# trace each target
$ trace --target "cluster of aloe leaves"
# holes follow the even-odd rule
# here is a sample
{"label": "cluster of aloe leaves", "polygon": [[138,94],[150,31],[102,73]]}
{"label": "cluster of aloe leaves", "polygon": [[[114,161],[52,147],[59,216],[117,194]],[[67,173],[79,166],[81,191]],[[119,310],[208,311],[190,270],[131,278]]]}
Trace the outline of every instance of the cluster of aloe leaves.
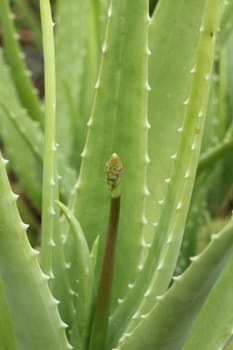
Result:
{"label": "cluster of aloe leaves", "polygon": [[[68,350],[155,350],[210,350],[231,349],[231,339],[233,335],[233,224],[229,196],[232,196],[233,161],[233,0],[161,0],[157,1],[139,0],[56,0],[52,21],[50,0],[40,0],[41,27],[27,0],[15,0],[12,5],[24,14],[24,22],[30,29],[35,45],[43,47],[44,63],[45,99],[41,102],[33,86],[17,36],[9,0],[0,0],[1,35],[4,49],[0,52],[0,138],[2,154],[0,160],[0,346],[4,350]],[[105,309],[106,290],[97,294],[106,237],[110,200],[110,194],[104,178],[104,165],[111,155],[118,153],[125,168],[120,184],[121,208],[113,276],[110,307]],[[41,214],[41,246],[31,246],[27,234],[28,226],[16,194],[12,190],[12,173],[18,187],[31,206],[25,205],[30,215],[31,208]],[[107,324],[102,318],[107,315]]]}

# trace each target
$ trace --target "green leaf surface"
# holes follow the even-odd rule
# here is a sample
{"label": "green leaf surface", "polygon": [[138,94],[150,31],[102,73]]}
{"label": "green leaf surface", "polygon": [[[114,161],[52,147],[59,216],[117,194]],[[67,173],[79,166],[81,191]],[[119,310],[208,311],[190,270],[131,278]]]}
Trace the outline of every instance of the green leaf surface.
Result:
{"label": "green leaf surface", "polygon": [[100,238],[99,254],[97,266],[99,272],[104,239],[104,234],[106,230],[108,210],[108,190],[105,184],[103,172],[105,163],[113,153],[117,153],[122,160],[124,171],[121,184],[122,202],[121,201],[123,215],[120,220],[118,245],[116,255],[116,266],[114,294],[113,298],[115,303],[117,297],[124,295],[128,287],[128,283],[134,280],[137,270],[137,263],[140,251],[141,232],[143,224],[143,199],[145,195],[145,177],[147,161],[146,154],[147,120],[147,62],[148,58],[147,43],[148,22],[147,3],[138,0],[133,2],[128,0],[123,2],[114,0],[110,2],[105,37],[102,49],[102,59],[98,78],[95,86],[96,90],[92,114],[88,123],[89,127],[86,144],[83,152],[80,176],[77,185],[77,198],[75,206],[75,215],[79,218],[89,245],[91,247],[98,234]]}
{"label": "green leaf surface", "polygon": [[51,8],[49,0],[40,0],[40,6],[44,59],[45,83],[45,128],[44,143],[43,166],[42,201],[42,223],[41,258],[41,265],[44,271],[53,279],[50,285],[52,291],[56,298],[60,301],[59,310],[64,321],[71,327],[72,311],[70,313],[70,308],[72,308],[72,300],[70,303],[70,293],[68,277],[63,247],[63,236],[60,228],[59,213],[59,208],[55,205],[55,201],[59,199],[59,188],[57,166],[56,120],[56,86],[55,63],[54,28],[53,24]]}
{"label": "green leaf surface", "polygon": [[[26,110],[21,110],[20,107],[13,108],[5,103],[6,98],[3,92],[1,98],[0,105],[3,109],[17,131],[29,148],[35,159],[35,163],[39,162],[38,163],[38,167],[42,166],[43,159],[44,139],[44,135],[38,123],[32,120],[28,115]],[[59,165],[60,185],[60,193],[62,198],[67,201],[68,198],[76,180],[76,173],[74,169],[69,165],[63,154],[58,152]],[[17,148],[17,145],[12,137],[11,139],[12,143],[12,147]],[[4,126],[8,125],[8,121],[6,125],[4,122]],[[9,128],[10,131],[10,125]]]}
{"label": "green leaf surface", "polygon": [[16,350],[15,339],[10,318],[9,319],[9,314],[5,296],[3,291],[2,282],[0,282],[0,337],[1,349],[4,350]]}
{"label": "green leaf surface", "polygon": [[95,19],[94,6],[93,1],[87,0],[79,0],[77,1],[69,0],[65,2],[61,0],[56,3],[56,21],[57,25],[56,36],[56,58],[57,92],[57,114],[58,120],[57,126],[58,142],[60,145],[60,152],[64,153],[67,158],[72,164],[77,171],[80,165],[80,155],[83,148],[87,130],[86,124],[91,111],[91,105],[93,97],[94,84],[96,77],[99,60],[100,49],[97,44],[97,36],[94,23]]}
{"label": "green leaf surface", "polygon": [[[193,0],[189,2],[160,1],[151,24],[150,37],[150,44],[152,52],[150,63],[150,78],[152,86],[149,102],[149,111],[151,127],[149,134],[149,153],[151,160],[148,170],[148,187],[151,194],[146,198],[146,215],[148,222],[144,230],[143,244],[148,253],[147,259],[142,259],[141,266],[136,282],[131,286],[131,290],[116,311],[111,320],[112,329],[109,336],[109,341],[113,341],[114,335],[123,330],[124,324],[121,320],[130,321],[125,331],[128,335],[139,321],[141,316],[147,314],[154,304],[157,296],[162,295],[168,287],[176,265],[185,226],[200,150],[201,139],[205,117],[214,52],[215,36],[217,28],[217,16],[218,2],[213,3]],[[165,40],[166,33],[170,26],[169,37]],[[150,238],[155,230],[155,234],[152,244]]]}
{"label": "green leaf surface", "polygon": [[232,34],[233,22],[233,5],[232,1],[226,0],[228,1],[222,1],[222,12],[220,24],[220,41],[221,45],[227,44],[226,43],[228,39],[229,39]]}
{"label": "green leaf surface", "polygon": [[40,102],[32,83],[30,79],[30,75],[27,70],[24,62],[15,31],[10,8],[9,1],[7,0],[0,0],[0,11],[2,28],[4,43],[4,51],[8,62],[11,69],[10,73],[11,73],[18,95],[23,107],[27,109],[31,117],[32,118],[42,123],[42,114]]}
{"label": "green leaf surface", "polygon": [[[180,350],[185,341],[196,318],[211,289],[222,271],[233,249],[233,221],[231,220],[220,233],[212,235],[212,240],[210,244],[200,256],[192,258],[192,263],[183,275],[177,277],[173,285],[164,296],[160,297],[154,307],[146,314],[142,317],[140,322],[133,332],[124,336],[119,344],[116,348],[122,350],[139,350],[143,349],[170,350]],[[214,331],[212,327],[211,333],[204,331],[203,327],[195,338],[197,342],[201,334],[205,333],[204,337],[211,338]],[[197,347],[191,349],[210,349],[207,347]],[[213,321],[214,320],[210,316],[210,328]],[[221,299],[217,302],[221,304]],[[213,349],[219,349],[214,347]]]}
{"label": "green leaf surface", "polygon": [[[21,131],[15,126],[9,118],[8,112],[4,111],[1,106],[0,115],[0,131],[4,146],[6,150],[7,157],[11,160],[11,164],[18,179],[21,185],[36,208],[40,210],[41,200],[41,166],[27,142],[22,135],[24,131],[24,125],[21,125]],[[10,75],[9,70],[3,59],[2,52],[0,54],[0,73],[1,77],[0,86],[0,103],[5,106],[8,101],[10,101],[9,110],[13,118],[21,114],[25,115],[27,113],[22,107],[18,99],[16,91]]]}
{"label": "green leaf surface", "polygon": [[[72,344],[78,348],[84,349],[87,344],[88,336],[90,329],[90,323],[93,310],[93,304],[95,293],[94,282],[93,267],[85,237],[79,223],[70,210],[65,205],[58,201],[57,204],[64,214],[70,226],[70,230],[72,234],[72,237],[68,237],[65,243],[64,248],[65,253],[68,253],[66,257],[70,265],[67,273],[69,274],[71,290],[74,292],[74,304],[75,310],[73,310],[72,330],[71,333]],[[72,256],[69,255],[72,250]],[[78,331],[78,337],[76,336]]]}
{"label": "green leaf surface", "polygon": [[55,205],[55,200],[58,200],[59,193],[58,188],[57,157],[56,130],[56,87],[55,64],[55,56],[54,37],[52,16],[50,4],[50,0],[40,0],[40,8],[42,32],[44,63],[45,87],[45,129],[44,142],[43,163],[42,186],[42,216],[41,233],[42,237],[41,244],[41,265],[46,274],[52,277],[53,275],[52,267],[53,263],[52,258],[52,252],[53,246],[58,245],[58,250],[59,248],[61,239],[58,226],[59,216],[58,209]]}
{"label": "green leaf surface", "polygon": [[198,349],[215,350],[223,349],[228,340],[232,336],[233,320],[233,303],[232,299],[233,287],[232,271],[233,267],[233,257],[232,254],[224,270],[207,299],[196,320],[183,350],[194,350]]}
{"label": "green leaf surface", "polygon": [[0,211],[0,274],[14,333],[16,338],[16,346],[17,350],[39,350],[43,349],[52,350],[56,349],[64,350],[70,348],[65,335],[64,325],[60,318],[57,307],[57,302],[52,296],[48,286],[47,278],[40,269],[37,257],[38,252],[32,250],[26,236],[26,225],[22,222],[17,209],[16,202],[17,196],[12,193],[8,180],[5,167],[6,162],[1,156],[0,161],[0,190],[1,194]]}

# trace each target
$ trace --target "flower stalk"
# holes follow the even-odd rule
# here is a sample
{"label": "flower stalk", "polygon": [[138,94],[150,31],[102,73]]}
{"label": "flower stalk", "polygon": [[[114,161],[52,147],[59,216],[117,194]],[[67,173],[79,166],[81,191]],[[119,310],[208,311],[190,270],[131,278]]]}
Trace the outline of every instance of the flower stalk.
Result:
{"label": "flower stalk", "polygon": [[120,203],[121,197],[119,187],[120,180],[123,169],[123,166],[119,157],[115,152],[106,164],[105,169],[106,181],[111,192],[111,200],[108,225],[107,229],[103,260],[101,273],[97,297],[96,303],[96,307],[93,321],[92,332],[89,346],[89,350],[105,349],[105,347],[108,324],[110,306],[112,283],[114,267],[114,260],[117,240],[117,236],[120,212]]}

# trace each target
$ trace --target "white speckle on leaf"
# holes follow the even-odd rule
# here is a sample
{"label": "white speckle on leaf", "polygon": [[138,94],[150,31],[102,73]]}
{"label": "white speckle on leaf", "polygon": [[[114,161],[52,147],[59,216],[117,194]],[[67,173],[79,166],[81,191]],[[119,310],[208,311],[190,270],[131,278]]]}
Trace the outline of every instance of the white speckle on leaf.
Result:
{"label": "white speckle on leaf", "polygon": [[190,71],[191,74],[194,74],[196,71],[196,65],[195,67],[194,65]]}
{"label": "white speckle on leaf", "polygon": [[148,45],[146,48],[146,51],[147,55],[151,55],[151,51]]}
{"label": "white speckle on leaf", "polygon": [[118,304],[119,304],[123,303],[123,299],[122,298],[118,298],[117,300]]}
{"label": "white speckle on leaf", "polygon": [[175,153],[169,157],[171,157],[171,159],[175,160],[177,157],[177,153]]}
{"label": "white speckle on leaf", "polygon": [[143,213],[142,220],[142,224],[146,225],[147,223],[148,225],[148,221],[145,215],[145,213]]}
{"label": "white speckle on leaf", "polygon": [[132,319],[137,319],[139,317],[139,313],[138,312],[134,312],[136,313],[132,316]]}
{"label": "white speckle on leaf", "polygon": [[145,157],[146,163],[150,163],[150,161],[151,161],[149,156],[147,152],[146,153]]}
{"label": "white speckle on leaf", "polygon": [[158,272],[159,271],[163,269],[164,263],[162,260],[157,267]]}
{"label": "white speckle on leaf", "polygon": [[98,89],[100,85],[100,80],[98,78],[95,85],[95,89]]}
{"label": "white speckle on leaf", "polygon": [[144,185],[144,194],[145,196],[149,196],[150,195],[150,191],[148,189],[146,185]]}
{"label": "white speckle on leaf", "polygon": [[184,178],[187,179],[189,178],[191,174],[190,169],[187,169],[185,173]]}
{"label": "white speckle on leaf", "polygon": [[193,151],[196,150],[196,143],[193,143],[191,147],[192,152]]}
{"label": "white speckle on leaf", "polygon": [[163,206],[165,201],[164,199],[160,199],[162,200],[158,200],[158,204],[161,206]]}
{"label": "white speckle on leaf", "polygon": [[55,186],[55,181],[53,177],[50,179],[50,184],[51,186]]}
{"label": "white speckle on leaf", "polygon": [[172,242],[173,238],[172,234],[170,234],[167,240],[167,244],[170,244]]}
{"label": "white speckle on leaf", "polygon": [[146,81],[146,89],[148,92],[151,91],[151,87],[148,81]]}
{"label": "white speckle on leaf", "polygon": [[151,243],[147,243],[143,237],[141,242],[142,246],[142,247],[147,248],[151,246]]}
{"label": "white speckle on leaf", "polygon": [[187,105],[189,102],[189,97],[182,103],[185,105]]}
{"label": "white speckle on leaf", "polygon": [[91,126],[93,121],[93,119],[94,118],[90,117],[87,123],[87,126]]}
{"label": "white speckle on leaf", "polygon": [[144,267],[144,265],[143,264],[139,264],[138,267],[137,267],[139,271],[142,271]]}
{"label": "white speckle on leaf", "polygon": [[153,227],[157,227],[158,226],[158,222],[157,221],[152,223]]}
{"label": "white speckle on leaf", "polygon": [[182,133],[183,129],[183,126],[180,127],[176,130],[180,133]]}
{"label": "white speckle on leaf", "polygon": [[83,152],[81,154],[81,158],[84,158],[86,156],[87,152],[86,153],[86,148],[84,148]]}
{"label": "white speckle on leaf", "polygon": [[144,293],[144,297],[148,297],[151,293],[152,292],[151,288],[148,288],[146,292]]}
{"label": "white speckle on leaf", "polygon": [[202,118],[204,114],[202,109],[200,112],[199,110],[198,117],[198,118]]}
{"label": "white speckle on leaf", "polygon": [[110,3],[107,14],[110,19],[112,16],[112,3]]}
{"label": "white speckle on leaf", "polygon": [[197,261],[199,257],[198,256],[194,256],[189,258],[191,260],[189,261],[196,262]]}
{"label": "white speckle on leaf", "polygon": [[107,49],[107,44],[108,43],[104,42],[102,48],[102,53],[106,53]]}
{"label": "white speckle on leaf", "polygon": [[149,129],[151,128],[151,126],[148,120],[148,118],[146,118],[146,128]]}

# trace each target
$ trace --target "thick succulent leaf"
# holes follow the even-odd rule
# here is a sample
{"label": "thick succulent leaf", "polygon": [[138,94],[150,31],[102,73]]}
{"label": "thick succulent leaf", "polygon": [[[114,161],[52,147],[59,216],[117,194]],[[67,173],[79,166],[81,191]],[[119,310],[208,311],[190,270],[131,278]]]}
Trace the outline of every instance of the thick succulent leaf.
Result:
{"label": "thick succulent leaf", "polygon": [[[21,185],[36,208],[40,209],[41,201],[41,166],[34,154],[31,148],[22,136],[22,134],[9,119],[8,114],[1,106],[0,115],[1,137],[6,150],[7,156],[12,161],[11,165],[13,168]],[[25,114],[26,112],[22,110],[22,108],[18,101],[16,92],[7,68],[3,60],[2,54],[0,54],[0,73],[1,77],[0,90],[0,95],[1,105],[7,101],[11,101],[10,107],[11,115],[16,118],[20,113]],[[21,125],[21,132],[23,128]]]}
{"label": "thick succulent leaf", "polygon": [[[203,9],[203,2],[180,3],[180,10],[192,12],[192,10],[201,11],[202,15],[200,28],[195,28],[194,32],[198,32],[198,41],[192,59],[194,64],[190,68],[187,73],[192,76],[191,81],[188,77],[186,83],[188,83],[185,100],[180,99],[176,96],[176,106],[182,116],[183,120],[178,131],[180,134],[177,147],[171,157],[173,161],[171,173],[169,178],[165,178],[166,174],[164,173],[163,181],[168,183],[164,195],[157,203],[161,205],[160,214],[157,222],[155,238],[150,249],[145,268],[153,268],[154,265],[149,263],[155,262],[153,255],[157,256],[157,270],[154,275],[151,285],[153,289],[152,295],[160,295],[168,285],[177,259],[185,225],[191,196],[194,183],[196,170],[198,161],[207,105],[214,54],[215,42],[214,38],[217,32],[218,16],[218,0],[214,2],[207,0]],[[162,1],[154,18],[156,24],[156,19],[163,9]],[[153,211],[153,204],[148,196],[148,212]],[[152,163],[155,165],[157,154],[151,150]],[[159,115],[164,118],[169,116],[165,113]],[[179,105],[183,103],[183,110],[179,110]],[[152,139],[151,145],[157,146]],[[148,172],[149,176],[154,172],[149,170]],[[155,178],[155,190],[158,185]],[[155,120],[159,119],[155,112]],[[153,123],[151,133],[153,136]],[[176,95],[174,86],[173,94]],[[154,51],[152,47],[152,59]],[[152,199],[157,197],[152,195]],[[153,26],[151,35],[153,35]],[[165,7],[169,4],[166,2]],[[170,85],[170,92],[172,88]]]}
{"label": "thick succulent leaf", "polygon": [[96,40],[98,44],[98,45],[101,49],[102,42],[104,38],[105,26],[107,18],[107,11],[109,0],[89,0],[91,1],[94,14],[94,21],[96,30],[95,31]]}
{"label": "thick succulent leaf", "polygon": [[233,299],[232,301],[233,285],[232,273],[233,265],[233,257],[232,254],[222,274],[208,297],[195,322],[191,332],[183,349],[184,350],[194,350],[198,349],[213,350],[223,349],[228,340],[232,336],[233,322]]}
{"label": "thick succulent leaf", "polygon": [[[204,7],[204,1],[192,1],[185,4],[181,1],[176,2],[170,1],[160,1],[152,20],[150,31],[150,47],[152,54],[149,63],[150,71],[150,81],[152,89],[149,98],[149,120],[151,125],[151,129],[149,135],[149,153],[151,160],[148,170],[148,186],[151,193],[146,202],[147,212],[147,217],[150,224],[158,220],[161,210],[161,202],[164,198],[167,188],[165,180],[170,178],[174,164],[172,157],[177,151],[181,135],[181,128],[183,124],[186,110],[186,103],[190,93],[190,88],[193,77],[192,70],[195,66],[196,60],[196,53]],[[150,225],[148,229],[154,234],[154,229]],[[169,27],[169,35],[167,32]]]}
{"label": "thick succulent leaf", "polygon": [[[44,135],[42,131],[37,122],[33,121],[28,115],[26,109],[14,108],[11,106],[5,104],[6,98],[0,102],[0,104],[6,115],[12,123],[18,133],[22,138],[25,142],[31,151],[35,158],[35,162],[38,162],[38,166],[42,166],[43,159],[44,139]],[[76,172],[69,165],[63,154],[58,152],[59,163],[59,167],[58,171],[60,176],[60,191],[61,197],[67,201],[76,179]],[[3,93],[1,97],[2,99],[4,94]]]}
{"label": "thick succulent leaf", "polygon": [[47,276],[44,275],[40,269],[37,257],[37,252],[32,249],[27,239],[25,225],[21,220],[16,205],[16,195],[12,193],[8,180],[5,167],[6,162],[1,156],[0,161],[0,190],[1,194],[0,211],[0,220],[1,224],[0,229],[0,274],[14,333],[16,338],[16,344],[17,350],[45,349],[52,350],[57,349],[64,350],[70,348],[65,335],[64,325],[60,318],[57,307],[57,302],[52,296],[48,286]]}
{"label": "thick succulent leaf", "polygon": [[58,184],[57,161],[56,126],[56,94],[55,71],[55,54],[53,24],[50,4],[50,0],[41,0],[40,5],[44,59],[45,83],[45,129],[44,142],[43,165],[42,202],[42,223],[41,232],[42,236],[40,254],[41,252],[41,258],[40,262],[44,272],[53,278],[50,286],[56,298],[60,301],[59,310],[63,319],[71,328],[72,314],[70,311],[73,305],[70,299],[70,293],[68,277],[63,248],[63,239],[60,228],[59,215],[59,211],[55,203],[59,196]]}
{"label": "thick succulent leaf", "polygon": [[15,336],[14,336],[11,322],[9,316],[6,300],[2,286],[2,282],[0,280],[0,339],[1,349],[4,350],[16,350],[15,340]]}
{"label": "thick succulent leaf", "polygon": [[[200,158],[199,162],[198,171],[202,172],[206,170],[209,171],[217,164],[220,159],[225,159],[232,153],[233,145],[233,125],[232,112],[233,108],[232,79],[232,62],[233,40],[233,36],[230,37],[226,44],[219,54],[218,61],[218,72],[215,67],[214,80],[213,84],[216,91],[216,85],[218,85],[218,91],[212,99],[210,99],[209,108],[209,112],[207,116],[207,123],[204,135],[203,153]],[[215,132],[209,125],[212,120],[212,125],[215,124]],[[220,130],[220,134],[216,135],[216,130]]]}
{"label": "thick succulent leaf", "polygon": [[[157,304],[145,315],[141,319],[140,323],[133,332],[124,336],[119,344],[116,348],[122,350],[139,350],[143,349],[170,350],[180,350],[182,347],[198,314],[210,291],[224,267],[230,255],[232,261],[233,241],[233,221],[231,220],[219,234],[213,235],[211,243],[201,255],[192,259],[193,262],[183,275],[177,277],[173,285],[164,296],[158,299]],[[213,319],[209,317],[211,332],[206,332],[205,326],[196,336],[197,342],[202,333],[211,338],[213,331],[212,325]],[[210,349],[207,347],[201,347],[197,346],[195,349]],[[216,306],[222,303],[221,299],[217,302]],[[214,350],[219,348],[210,348]]]}
{"label": "thick succulent leaf", "polygon": [[[150,67],[150,78],[152,85],[152,89],[149,101],[149,108],[151,127],[149,134],[149,147],[151,162],[148,169],[148,187],[151,194],[146,200],[146,211],[148,224],[145,228],[143,242],[148,251],[148,258],[140,264],[141,268],[135,283],[131,286],[131,290],[116,311],[111,320],[112,330],[108,340],[113,341],[114,334],[118,334],[124,326],[122,319],[130,323],[126,329],[126,333],[130,332],[140,320],[140,315],[147,314],[154,304],[156,296],[161,295],[165,292],[169,284],[176,265],[185,226],[200,150],[201,139],[205,117],[214,52],[214,38],[217,28],[217,15],[218,1],[213,3],[193,0],[188,2],[160,1],[151,25],[150,40],[152,53]],[[155,229],[156,231],[154,239],[148,250],[148,240]],[[163,38],[170,26],[169,41]],[[158,53],[162,57],[158,60]]]}
{"label": "thick succulent leaf", "polygon": [[97,267],[99,271],[108,214],[109,200],[110,195],[104,181],[103,169],[105,164],[113,152],[119,154],[124,166],[124,173],[121,185],[122,198],[121,209],[123,214],[120,219],[118,244],[116,260],[116,269],[114,289],[114,298],[124,295],[129,281],[133,281],[137,272],[137,263],[140,251],[141,232],[143,224],[143,199],[147,193],[145,187],[145,176],[147,160],[146,148],[147,126],[147,92],[148,88],[147,77],[147,61],[148,57],[147,42],[148,23],[147,8],[148,3],[137,0],[133,2],[128,0],[123,2],[115,0],[110,2],[104,43],[102,49],[103,53],[99,75],[95,86],[96,91],[92,115],[88,123],[89,127],[85,148],[82,154],[82,160],[80,176],[77,185],[77,200],[75,206],[75,214],[79,219],[85,233],[90,248],[98,234],[100,238],[99,255]]}
{"label": "thick succulent leaf", "polygon": [[228,1],[222,1],[222,6],[221,10],[222,14],[220,24],[220,41],[221,45],[224,45],[232,34],[233,24],[233,5],[232,1],[226,0]]}
{"label": "thick succulent leaf", "polygon": [[56,55],[57,99],[57,109],[58,125],[57,129],[58,137],[58,142],[60,145],[60,150],[73,165],[78,170],[81,158],[80,155],[83,148],[85,138],[87,130],[86,124],[90,114],[93,95],[94,84],[96,77],[100,51],[97,45],[95,27],[94,23],[95,19],[93,11],[93,2],[89,0],[80,0],[76,1],[70,0],[64,2],[63,0],[56,2],[56,20],[57,24],[56,37]]}
{"label": "thick succulent leaf", "polygon": [[[66,252],[67,245],[69,246],[68,251],[73,251],[72,260],[68,261],[69,267],[68,273],[70,279],[70,283],[74,296],[75,301],[74,304],[76,312],[73,311],[72,329],[71,336],[71,341],[75,348],[79,346],[85,348],[90,330],[90,323],[93,310],[94,292],[94,281],[93,268],[88,247],[81,226],[70,210],[65,205],[60,202],[56,202],[64,214],[70,226],[70,230],[72,234],[72,237],[68,237],[63,250]],[[80,343],[76,343],[78,339]],[[79,333],[77,338],[77,332]]]}
{"label": "thick succulent leaf", "polygon": [[[206,184],[207,180],[207,175],[206,175],[199,177],[201,178],[196,179],[192,196],[192,198],[186,225],[182,243],[181,249],[179,253],[179,257],[176,268],[175,274],[181,274],[187,267],[190,263],[190,257],[197,254],[198,244],[198,235],[200,230],[200,226],[205,222],[206,206],[207,199],[206,196],[212,185],[212,181],[208,181],[208,184]],[[208,180],[210,178],[213,178],[208,176]]]}
{"label": "thick succulent leaf", "polygon": [[25,109],[18,110],[16,115],[13,110],[10,106],[5,103],[6,99],[0,101],[1,108],[5,111],[5,113],[16,129],[25,141],[31,150],[37,160],[42,164],[42,159],[44,139],[43,134],[37,122],[33,121],[28,115]]}
{"label": "thick succulent leaf", "polygon": [[28,74],[24,60],[22,59],[22,55],[19,44],[17,40],[17,36],[15,32],[10,9],[8,0],[1,0],[0,5],[0,10],[2,30],[4,42],[4,51],[11,70],[10,72],[16,88],[18,95],[23,107],[27,109],[27,110],[30,115],[30,117],[42,123],[42,114],[40,102],[32,83],[30,79],[30,74]]}

